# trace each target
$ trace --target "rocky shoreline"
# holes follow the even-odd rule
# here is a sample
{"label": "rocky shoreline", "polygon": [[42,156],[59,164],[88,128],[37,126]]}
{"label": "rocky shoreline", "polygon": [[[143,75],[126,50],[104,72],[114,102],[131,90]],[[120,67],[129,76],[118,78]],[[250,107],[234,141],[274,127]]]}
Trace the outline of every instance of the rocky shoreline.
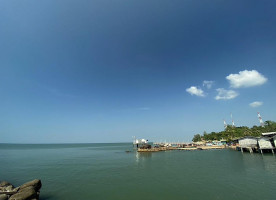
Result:
{"label": "rocky shoreline", "polygon": [[40,189],[42,187],[41,180],[37,179],[36,179],[22,185],[18,187],[14,187],[13,185],[6,181],[4,181],[0,182],[0,200],[37,200],[39,199]]}

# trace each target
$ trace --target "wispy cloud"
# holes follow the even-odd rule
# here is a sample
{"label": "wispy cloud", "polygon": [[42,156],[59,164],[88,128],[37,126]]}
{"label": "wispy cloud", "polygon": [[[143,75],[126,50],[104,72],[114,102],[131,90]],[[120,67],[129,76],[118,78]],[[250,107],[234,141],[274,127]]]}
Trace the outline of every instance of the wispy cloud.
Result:
{"label": "wispy cloud", "polygon": [[214,83],[214,81],[210,81],[204,80],[203,83],[203,87],[206,87],[207,89],[211,89]]}
{"label": "wispy cloud", "polygon": [[228,100],[236,98],[239,95],[236,91],[232,90],[226,90],[223,88],[218,88],[217,91],[218,93],[216,97],[214,98],[217,100]]}
{"label": "wispy cloud", "polygon": [[263,102],[257,101],[253,102],[249,104],[251,107],[258,107],[263,105]]}
{"label": "wispy cloud", "polygon": [[204,97],[205,95],[202,89],[198,88],[195,86],[191,86],[191,87],[186,89],[186,91],[192,95],[201,96],[199,97]]}
{"label": "wispy cloud", "polygon": [[243,70],[245,71],[240,71],[239,74],[231,74],[226,77],[226,78],[230,83],[230,87],[235,88],[243,88],[256,86],[264,84],[267,80],[267,78],[255,70],[247,71],[249,70]]}

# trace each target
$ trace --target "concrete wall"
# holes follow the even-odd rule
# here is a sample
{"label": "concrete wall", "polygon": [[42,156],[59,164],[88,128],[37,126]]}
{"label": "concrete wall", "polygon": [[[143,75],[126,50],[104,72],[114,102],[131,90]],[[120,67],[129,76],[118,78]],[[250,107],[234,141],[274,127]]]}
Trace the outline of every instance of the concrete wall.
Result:
{"label": "concrete wall", "polygon": [[269,149],[273,148],[273,147],[269,139],[265,138],[261,138],[257,140],[259,141],[258,142],[260,149]]}
{"label": "concrete wall", "polygon": [[257,145],[257,139],[255,138],[241,138],[243,139],[239,139],[239,143],[240,147],[256,147]]}

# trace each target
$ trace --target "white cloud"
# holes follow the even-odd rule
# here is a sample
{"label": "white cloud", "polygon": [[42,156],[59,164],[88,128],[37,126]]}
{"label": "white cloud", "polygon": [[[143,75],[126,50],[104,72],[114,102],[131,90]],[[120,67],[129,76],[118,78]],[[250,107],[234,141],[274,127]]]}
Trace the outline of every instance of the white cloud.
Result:
{"label": "white cloud", "polygon": [[206,89],[211,89],[214,83],[214,81],[210,81],[204,80],[203,82],[203,86],[206,86],[208,88]]}
{"label": "white cloud", "polygon": [[251,107],[258,107],[264,104],[263,103],[263,102],[256,101],[249,104]]}
{"label": "white cloud", "polygon": [[199,97],[204,97],[205,95],[202,89],[198,88],[195,86],[191,86],[191,87],[186,89],[186,91],[192,95],[201,96]]}
{"label": "white cloud", "polygon": [[216,97],[214,98],[217,100],[227,100],[236,98],[239,94],[235,91],[231,90],[226,90],[223,88],[218,88],[217,91],[218,93]]}
{"label": "white cloud", "polygon": [[256,86],[264,84],[267,80],[267,78],[265,77],[257,71],[255,70],[247,71],[249,70],[243,70],[245,71],[240,71],[239,74],[231,74],[226,77],[230,83],[230,86],[233,88],[243,88]]}

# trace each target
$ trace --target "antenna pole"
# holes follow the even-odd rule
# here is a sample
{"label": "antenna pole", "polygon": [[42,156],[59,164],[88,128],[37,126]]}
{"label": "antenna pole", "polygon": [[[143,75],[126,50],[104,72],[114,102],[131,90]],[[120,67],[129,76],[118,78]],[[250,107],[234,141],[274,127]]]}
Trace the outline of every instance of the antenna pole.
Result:
{"label": "antenna pole", "polygon": [[261,127],[264,127],[264,124],[261,116],[259,112],[257,112],[259,120]]}
{"label": "antenna pole", "polygon": [[224,121],[224,128],[227,128],[227,124],[225,120]]}
{"label": "antenna pole", "polygon": [[232,116],[232,112],[231,114],[232,126],[233,127],[235,127],[235,124]]}

